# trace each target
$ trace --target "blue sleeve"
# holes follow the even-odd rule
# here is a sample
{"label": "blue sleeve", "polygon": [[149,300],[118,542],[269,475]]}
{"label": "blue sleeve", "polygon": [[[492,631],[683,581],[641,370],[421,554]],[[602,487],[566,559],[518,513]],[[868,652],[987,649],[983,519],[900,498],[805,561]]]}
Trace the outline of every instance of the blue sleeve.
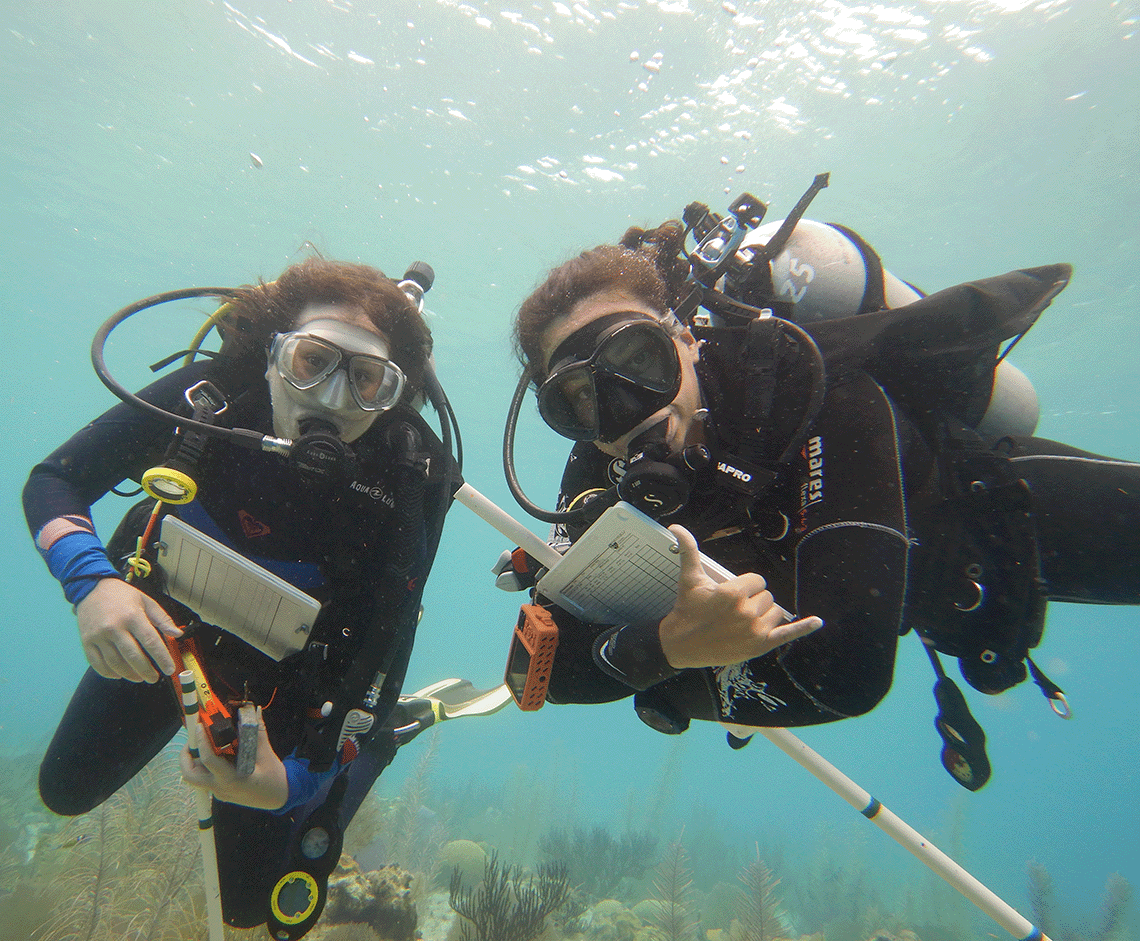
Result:
{"label": "blue sleeve", "polygon": [[57,540],[44,555],[50,572],[61,583],[66,598],[74,606],[84,599],[101,579],[110,577],[119,578],[119,574],[109,560],[101,542],[95,534],[84,532],[73,532]]}
{"label": "blue sleeve", "polygon": [[282,759],[286,772],[288,784],[288,796],[285,803],[281,808],[271,811],[274,815],[282,815],[312,799],[322,786],[338,774],[342,767],[339,757],[325,772],[309,771],[309,760],[290,756]]}

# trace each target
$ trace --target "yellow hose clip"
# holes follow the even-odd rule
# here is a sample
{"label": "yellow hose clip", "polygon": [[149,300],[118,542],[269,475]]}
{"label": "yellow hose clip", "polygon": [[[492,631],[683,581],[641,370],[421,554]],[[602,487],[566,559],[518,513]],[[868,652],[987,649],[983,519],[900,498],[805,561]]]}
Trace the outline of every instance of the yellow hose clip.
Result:
{"label": "yellow hose clip", "polygon": [[141,486],[148,495],[159,501],[174,505],[181,505],[191,502],[196,496],[197,486],[194,480],[186,474],[168,467],[158,466],[149,469],[142,474]]}
{"label": "yellow hose clip", "polygon": [[128,582],[132,581],[136,578],[147,578],[151,573],[152,568],[150,562],[142,556],[145,537],[141,536],[137,539],[135,555],[130,558],[127,563],[129,570],[127,577]]}

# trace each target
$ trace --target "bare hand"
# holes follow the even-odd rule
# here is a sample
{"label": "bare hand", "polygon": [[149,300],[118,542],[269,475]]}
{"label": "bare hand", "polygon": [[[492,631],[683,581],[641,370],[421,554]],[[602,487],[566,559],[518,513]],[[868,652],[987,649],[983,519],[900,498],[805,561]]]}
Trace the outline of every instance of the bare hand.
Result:
{"label": "bare hand", "polygon": [[262,809],[273,810],[282,807],[288,798],[288,780],[284,764],[274,751],[269,741],[263,717],[259,707],[258,712],[259,723],[256,765],[248,776],[238,775],[233,761],[229,757],[216,755],[210,747],[200,720],[196,718],[199,759],[192,758],[188,746],[184,747],[180,761],[184,780],[191,785],[209,790],[221,801]]}
{"label": "bare hand", "polygon": [[106,678],[153,683],[159,680],[160,674],[171,675],[174,671],[174,662],[159,632],[170,637],[180,637],[182,632],[154,600],[129,584],[116,578],[102,578],[76,608],[81,643],[88,660],[95,671]]}
{"label": "bare hand", "polygon": [[685,528],[675,525],[668,528],[678,540],[681,556],[681,566],[677,602],[659,626],[662,648],[670,665],[676,669],[729,665],[760,656],[792,640],[810,633],[822,626],[822,619],[813,616],[790,622],[767,589],[765,579],[757,573],[747,573],[718,584],[706,574],[701,564],[696,540]]}

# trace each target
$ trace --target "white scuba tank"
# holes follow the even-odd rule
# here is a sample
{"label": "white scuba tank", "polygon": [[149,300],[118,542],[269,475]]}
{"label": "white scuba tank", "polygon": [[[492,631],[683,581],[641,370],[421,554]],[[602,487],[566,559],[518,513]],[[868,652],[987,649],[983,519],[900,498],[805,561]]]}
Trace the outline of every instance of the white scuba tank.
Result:
{"label": "white scuba tank", "polygon": [[[813,322],[855,315],[859,312],[867,286],[868,268],[860,247],[837,228],[813,220],[801,219],[778,254],[770,262],[773,287],[777,297],[794,303],[794,322],[809,328]],[[996,367],[991,400],[977,430],[989,435],[1033,435],[1039,418],[1039,403],[1032,383],[1024,373],[1006,359]],[[902,307],[921,299],[920,293],[883,267],[883,292],[888,308]],[[762,225],[746,234],[740,252],[751,246],[763,246],[778,231],[783,219]]]}

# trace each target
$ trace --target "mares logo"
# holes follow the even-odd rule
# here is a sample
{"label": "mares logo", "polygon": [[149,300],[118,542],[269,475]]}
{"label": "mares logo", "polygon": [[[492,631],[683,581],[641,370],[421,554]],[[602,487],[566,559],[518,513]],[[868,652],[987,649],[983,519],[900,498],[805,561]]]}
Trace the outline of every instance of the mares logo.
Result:
{"label": "mares logo", "polygon": [[364,484],[354,480],[350,483],[349,488],[354,491],[365,495],[384,504],[385,506],[394,507],[394,500],[392,496],[387,493],[380,486]]}
{"label": "mares logo", "polygon": [[811,506],[822,501],[824,494],[824,474],[823,444],[821,436],[814,436],[808,440],[801,454],[807,462],[807,478],[801,485],[801,509],[800,516],[802,525],[804,521],[807,509]]}

